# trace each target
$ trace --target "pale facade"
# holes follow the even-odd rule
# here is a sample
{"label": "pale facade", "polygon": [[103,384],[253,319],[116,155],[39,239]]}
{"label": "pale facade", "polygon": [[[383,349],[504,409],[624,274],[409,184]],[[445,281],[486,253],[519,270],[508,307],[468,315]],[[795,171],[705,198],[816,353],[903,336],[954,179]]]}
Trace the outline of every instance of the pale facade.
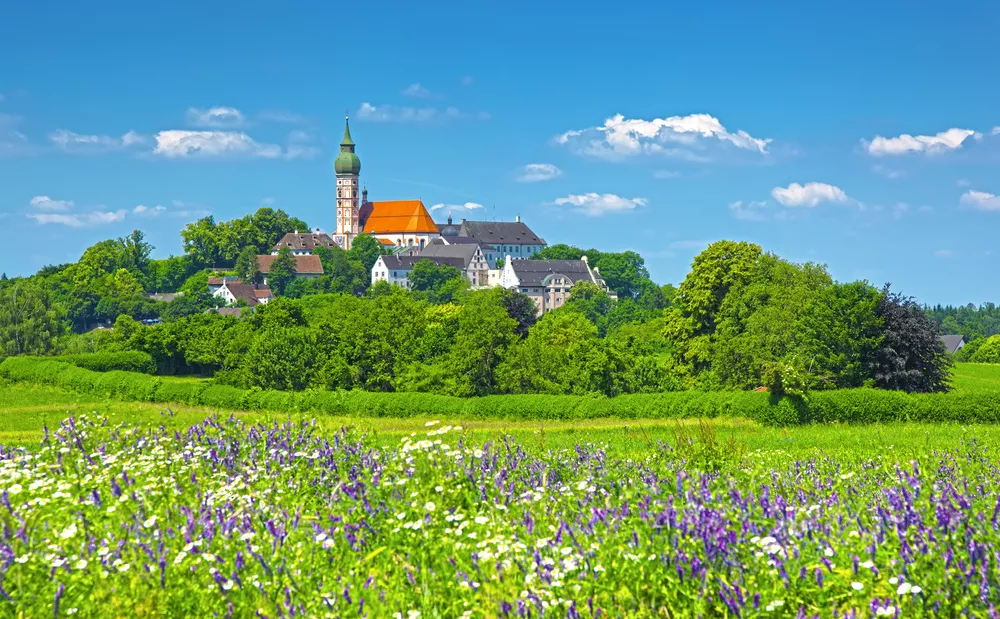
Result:
{"label": "pale facade", "polygon": [[525,294],[533,301],[538,316],[564,305],[574,284],[583,281],[593,283],[609,294],[613,298],[617,298],[616,293],[608,288],[596,267],[591,269],[585,256],[579,260],[541,260],[517,259],[507,255],[498,282],[502,287]]}

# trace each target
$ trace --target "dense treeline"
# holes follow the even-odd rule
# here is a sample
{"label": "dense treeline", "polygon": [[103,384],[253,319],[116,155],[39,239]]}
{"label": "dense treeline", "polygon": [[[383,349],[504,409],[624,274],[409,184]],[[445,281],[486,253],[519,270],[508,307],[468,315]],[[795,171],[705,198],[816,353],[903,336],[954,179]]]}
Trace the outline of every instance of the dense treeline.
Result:
{"label": "dense treeline", "polygon": [[[412,291],[369,282],[370,269],[383,249],[374,238],[359,236],[350,251],[318,249],[325,275],[310,281],[272,270],[270,281],[282,297],[237,319],[205,312],[216,300],[207,296],[208,265],[225,261],[248,282],[259,278],[255,254],[274,243],[285,228],[303,223],[264,208],[251,217],[218,224],[203,219],[184,229],[186,256],[152,261],[141,233],[91,246],[77,264],[45,269],[32,278],[0,282],[0,355],[139,351],[151,357],[158,373],[212,375],[218,383],[248,389],[426,392],[464,397],[503,394],[620,395],[685,390],[749,390],[764,386],[776,394],[803,394],[814,390],[867,387],[923,392],[947,390],[949,359],[938,342],[939,327],[911,300],[863,282],[839,283],[821,265],[789,263],[751,243],[715,242],[695,258],[691,271],[679,287],[654,285],[640,256],[633,252],[610,253],[558,245],[543,250],[541,258],[575,259],[585,255],[619,297],[617,302],[592,283],[574,285],[565,306],[538,319],[528,297],[505,290],[471,290],[459,270],[423,261],[412,271]],[[188,293],[167,303],[142,296],[164,281]],[[114,329],[71,335],[87,329],[95,317],[114,320]],[[257,226],[242,248],[232,238]],[[160,324],[142,324],[149,315],[164,319]]]}
{"label": "dense treeline", "polygon": [[971,304],[964,306],[942,306],[926,307],[925,311],[939,326],[943,333],[953,335],[963,335],[967,345],[956,353],[956,360],[986,363],[1000,363],[1000,308],[992,303],[985,303],[979,306]]}

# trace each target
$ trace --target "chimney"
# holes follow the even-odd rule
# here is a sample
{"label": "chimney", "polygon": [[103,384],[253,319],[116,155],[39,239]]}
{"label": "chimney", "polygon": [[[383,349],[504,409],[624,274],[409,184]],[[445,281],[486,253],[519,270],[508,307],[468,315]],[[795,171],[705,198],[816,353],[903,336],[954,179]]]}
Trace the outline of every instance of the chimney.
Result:
{"label": "chimney", "polygon": [[298,229],[294,230],[294,234],[298,235],[296,234],[298,234],[298,230],[296,230]]}
{"label": "chimney", "polygon": [[466,221],[466,219],[464,218],[463,219],[462,217],[461,222],[463,225]]}
{"label": "chimney", "polygon": [[581,261],[585,263],[588,263],[588,260],[586,256],[584,254],[581,258]]}
{"label": "chimney", "polygon": [[520,222],[520,217],[518,213],[515,218],[515,222]]}

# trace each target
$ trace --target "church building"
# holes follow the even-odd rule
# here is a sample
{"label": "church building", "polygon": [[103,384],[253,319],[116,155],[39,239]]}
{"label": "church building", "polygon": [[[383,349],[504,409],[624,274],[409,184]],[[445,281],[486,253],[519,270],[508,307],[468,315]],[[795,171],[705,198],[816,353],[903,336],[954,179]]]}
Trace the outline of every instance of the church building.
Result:
{"label": "church building", "polygon": [[345,118],[345,130],[340,152],[334,162],[337,198],[336,231],[333,237],[333,242],[345,249],[350,249],[352,239],[359,234],[364,233],[374,237],[387,246],[424,248],[433,239],[440,237],[439,230],[421,200],[368,201],[368,190],[359,185],[361,162],[355,151],[355,144],[350,136],[349,120]]}

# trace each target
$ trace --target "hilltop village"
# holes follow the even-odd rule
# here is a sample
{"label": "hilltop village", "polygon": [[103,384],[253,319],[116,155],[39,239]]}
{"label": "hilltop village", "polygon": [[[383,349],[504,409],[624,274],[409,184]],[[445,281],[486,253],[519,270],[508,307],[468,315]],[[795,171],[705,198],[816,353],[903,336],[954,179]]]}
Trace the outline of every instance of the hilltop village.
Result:
{"label": "hilltop village", "polygon": [[531,258],[547,246],[546,242],[517,217],[511,222],[461,220],[455,223],[449,213],[446,223],[436,223],[421,200],[369,200],[367,187],[360,183],[361,162],[350,132],[349,120],[345,119],[344,135],[334,165],[336,180],[336,227],[332,234],[319,229],[286,233],[274,246],[270,254],[256,256],[263,283],[255,284],[230,277],[210,278],[209,292],[230,304],[242,299],[250,306],[266,303],[274,296],[267,282],[271,270],[283,249],[287,248],[294,258],[294,278],[317,278],[323,275],[323,266],[315,251],[318,247],[348,249],[361,233],[374,238],[383,246],[383,253],[371,269],[371,283],[383,281],[406,288],[410,288],[410,274],[419,261],[429,260],[437,265],[455,267],[467,278],[472,288],[501,287],[521,292],[531,299],[539,315],[563,305],[573,284],[582,281],[593,283],[616,299],[616,293],[609,289],[596,266],[591,267],[585,255],[578,260],[536,260]]}

